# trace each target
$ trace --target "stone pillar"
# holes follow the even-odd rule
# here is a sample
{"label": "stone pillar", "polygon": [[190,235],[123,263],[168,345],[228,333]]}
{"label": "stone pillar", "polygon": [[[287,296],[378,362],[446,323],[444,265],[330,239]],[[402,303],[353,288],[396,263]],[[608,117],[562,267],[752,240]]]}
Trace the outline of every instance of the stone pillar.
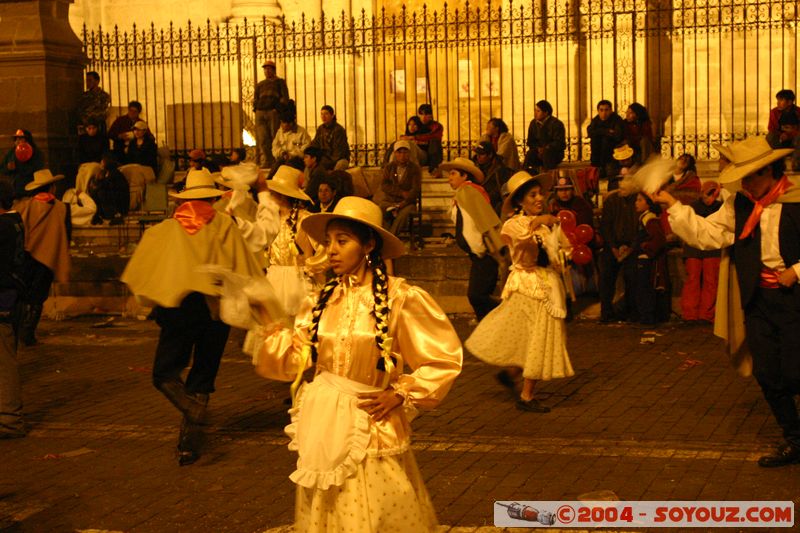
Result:
{"label": "stone pillar", "polygon": [[23,128],[31,131],[38,146],[44,153],[48,167],[56,173],[66,164],[73,160],[73,147],[76,143],[75,110],[78,98],[83,90],[83,66],[85,61],[80,41],[70,27],[68,19],[69,0],[39,0],[17,1],[0,0],[0,122],[4,129],[0,134],[0,149],[5,150],[12,146],[10,138],[16,128]]}
{"label": "stone pillar", "polygon": [[246,18],[250,22],[260,21],[264,16],[269,21],[275,22],[278,21],[282,13],[281,5],[275,0],[232,0],[231,7],[231,14],[232,20],[229,22],[239,22]]}

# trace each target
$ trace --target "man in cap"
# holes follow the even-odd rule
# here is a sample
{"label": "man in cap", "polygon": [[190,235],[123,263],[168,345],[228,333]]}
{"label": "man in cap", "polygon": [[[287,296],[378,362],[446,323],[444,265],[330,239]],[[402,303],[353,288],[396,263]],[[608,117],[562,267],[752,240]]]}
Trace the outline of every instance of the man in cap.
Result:
{"label": "man in cap", "polygon": [[[236,224],[230,216],[216,211],[211,204],[224,193],[217,189],[213,178],[207,169],[188,171],[184,192],[171,194],[179,203],[173,216],[146,231],[121,278],[139,300],[154,307],[155,320],[161,328],[152,371],[153,384],[184,416],[178,444],[178,459],[181,466],[193,463],[198,459],[202,424],[210,394],[215,390],[214,384],[230,328],[219,319],[219,287],[211,275],[200,270],[202,265],[216,265],[248,277],[262,277],[262,272],[253,255],[248,249]],[[192,365],[184,382],[180,375],[191,359]]]}
{"label": "man in cap", "polygon": [[25,280],[27,288],[25,295],[19,333],[20,338],[27,347],[37,344],[35,332],[42,313],[44,303],[49,296],[50,288],[54,279],[60,282],[68,281],[70,266],[69,246],[71,227],[71,215],[69,206],[54,197],[56,182],[64,178],[64,175],[53,175],[49,169],[44,169],[34,173],[34,180],[25,186],[26,196],[14,204],[14,208],[21,216],[25,230],[25,247],[26,251]]}
{"label": "man in cap", "polygon": [[278,113],[279,106],[287,105],[289,101],[289,91],[285,80],[276,76],[276,66],[274,60],[268,60],[262,65],[266,79],[259,82],[255,88],[253,108],[256,115],[256,130],[257,144],[260,152],[261,164],[266,167],[272,167],[275,161],[272,150],[272,143],[279,126]]}
{"label": "man in cap", "polygon": [[591,205],[583,196],[576,194],[577,189],[574,184],[573,179],[565,170],[560,170],[554,187],[555,197],[551,206],[551,212],[555,215],[562,210],[569,210],[575,213],[576,221],[577,225],[586,224],[593,227],[593,209]]}
{"label": "man in cap", "polygon": [[794,398],[800,393],[800,223],[800,188],[784,174],[784,159],[793,149],[772,149],[763,137],[751,137],[728,147],[730,163],[718,177],[722,186],[741,187],[736,194],[729,197],[719,210],[705,218],[695,213],[691,206],[683,205],[667,192],[661,191],[652,196],[655,200],[668,206],[669,222],[674,232],[687,243],[699,249],[717,249],[731,247],[731,255],[725,254],[721,265],[719,291],[715,320],[715,334],[727,340],[729,352],[742,373],[749,373],[750,358],[741,354],[745,339],[752,358],[752,371],[778,424],[782,428],[785,441],[775,453],[761,457],[758,462],[761,467],[777,467],[800,462],[800,418]]}
{"label": "man in cap", "polygon": [[418,198],[421,193],[421,169],[417,164],[410,160],[411,143],[407,140],[397,140],[394,145],[394,151],[392,159],[383,169],[383,178],[381,186],[383,197],[380,203],[384,218],[384,226],[396,236],[400,230],[405,228],[409,215],[415,211]]}
{"label": "man in cap", "polygon": [[136,100],[128,102],[127,113],[118,117],[112,124],[108,131],[108,137],[112,142],[112,148],[119,160],[124,160],[125,154],[125,147],[134,137],[133,129],[136,123],[141,120],[142,104]]}
{"label": "man in cap", "polygon": [[505,194],[504,187],[511,176],[512,170],[504,165],[503,160],[497,155],[493,145],[490,141],[482,141],[474,148],[475,156],[475,162],[484,175],[481,185],[490,197],[490,203],[499,216]]}

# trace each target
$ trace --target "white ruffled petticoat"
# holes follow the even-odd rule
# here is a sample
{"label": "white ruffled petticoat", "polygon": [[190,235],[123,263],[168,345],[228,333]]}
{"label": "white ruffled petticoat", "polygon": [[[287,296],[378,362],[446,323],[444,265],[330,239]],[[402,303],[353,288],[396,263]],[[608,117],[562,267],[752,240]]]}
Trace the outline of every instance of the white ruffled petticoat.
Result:
{"label": "white ruffled petticoat", "polygon": [[311,384],[304,385],[299,391],[296,406],[289,411],[292,422],[284,429],[291,438],[289,449],[298,451],[297,469],[289,476],[297,485],[296,499],[295,530],[305,532],[418,532],[432,531],[436,526],[435,512],[412,453],[406,443],[396,449],[397,453],[369,453],[370,436],[375,434],[371,417],[358,406],[360,393],[375,392],[379,389],[327,372],[320,372]]}

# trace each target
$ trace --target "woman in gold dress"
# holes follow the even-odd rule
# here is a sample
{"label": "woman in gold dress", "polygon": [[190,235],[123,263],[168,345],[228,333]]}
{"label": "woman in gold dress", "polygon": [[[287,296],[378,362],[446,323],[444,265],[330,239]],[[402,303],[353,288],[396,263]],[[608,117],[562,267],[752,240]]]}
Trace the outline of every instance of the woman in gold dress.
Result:
{"label": "woman in gold dress", "polygon": [[410,447],[410,423],[419,408],[428,409],[438,406],[462,368],[462,346],[446,315],[426,292],[386,273],[384,261],[404,253],[404,244],[381,226],[382,216],[379,206],[362,198],[344,197],[332,213],[312,214],[301,225],[312,239],[324,242],[335,277],[324,286],[315,302],[309,302],[291,329],[272,321],[266,312],[262,311],[262,326],[253,332],[258,339],[255,361],[258,372],[266,378],[298,382],[303,371],[316,363],[314,381],[299,388],[286,432],[292,438],[289,448],[298,452],[297,468],[289,477],[297,484],[295,526],[298,531],[419,532],[432,531],[436,525],[435,513]]}

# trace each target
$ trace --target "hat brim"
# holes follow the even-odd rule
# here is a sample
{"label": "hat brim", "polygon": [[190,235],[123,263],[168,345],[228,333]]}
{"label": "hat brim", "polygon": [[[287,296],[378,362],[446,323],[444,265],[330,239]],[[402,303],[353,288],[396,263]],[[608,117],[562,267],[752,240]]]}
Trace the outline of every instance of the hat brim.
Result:
{"label": "hat brim", "polygon": [[483,183],[485,179],[483,172],[477,167],[473,168],[462,165],[458,163],[450,162],[445,162],[440,164],[438,168],[443,172],[446,172],[454,169],[462,171],[471,175],[477,180],[481,183]]}
{"label": "hat brim", "polygon": [[618,161],[623,161],[629,159],[635,155],[634,149],[629,147],[623,151],[613,153],[612,158]]}
{"label": "hat brim", "polygon": [[189,190],[185,190],[179,193],[170,193],[169,196],[178,199],[183,199],[188,200],[197,199],[216,198],[221,196],[226,193],[218,189],[207,187],[200,187],[200,188]]}
{"label": "hat brim", "polygon": [[229,189],[244,191],[248,191],[250,187],[248,185],[238,181],[232,180],[227,180],[221,176],[215,178],[214,181],[218,184]]}
{"label": "hat brim", "polygon": [[514,210],[514,206],[513,202],[524,185],[532,181],[538,181],[542,189],[543,196],[546,195],[552,188],[553,177],[551,173],[543,173],[541,174],[533,175],[529,178],[521,182],[517,187],[515,191],[507,196],[504,201],[501,208],[501,215],[503,219],[507,218]]}
{"label": "hat brim", "polygon": [[318,213],[307,216],[301,223],[301,228],[313,239],[318,242],[324,242],[326,229],[329,222],[335,219],[340,219],[351,220],[367,226],[374,230],[381,238],[382,242],[381,255],[384,259],[392,259],[401,256],[405,254],[405,245],[398,237],[385,229],[355,217],[340,214],[330,213]]}
{"label": "hat brim", "polygon": [[63,174],[59,174],[53,176],[44,181],[37,182],[33,181],[25,185],[25,191],[31,191],[53,183],[62,179],[65,177]]}
{"label": "hat brim", "polygon": [[[725,167],[719,175],[719,182],[723,185],[729,185],[737,183],[750,174],[772,163],[793,153],[794,149],[791,148],[787,149],[774,149],[767,155],[749,163],[738,165],[732,162]],[[774,178],[780,178],[780,175]]]}
{"label": "hat brim", "polygon": [[267,180],[266,184],[269,189],[285,196],[310,202],[314,201],[304,192],[298,188],[293,188],[275,180]]}

